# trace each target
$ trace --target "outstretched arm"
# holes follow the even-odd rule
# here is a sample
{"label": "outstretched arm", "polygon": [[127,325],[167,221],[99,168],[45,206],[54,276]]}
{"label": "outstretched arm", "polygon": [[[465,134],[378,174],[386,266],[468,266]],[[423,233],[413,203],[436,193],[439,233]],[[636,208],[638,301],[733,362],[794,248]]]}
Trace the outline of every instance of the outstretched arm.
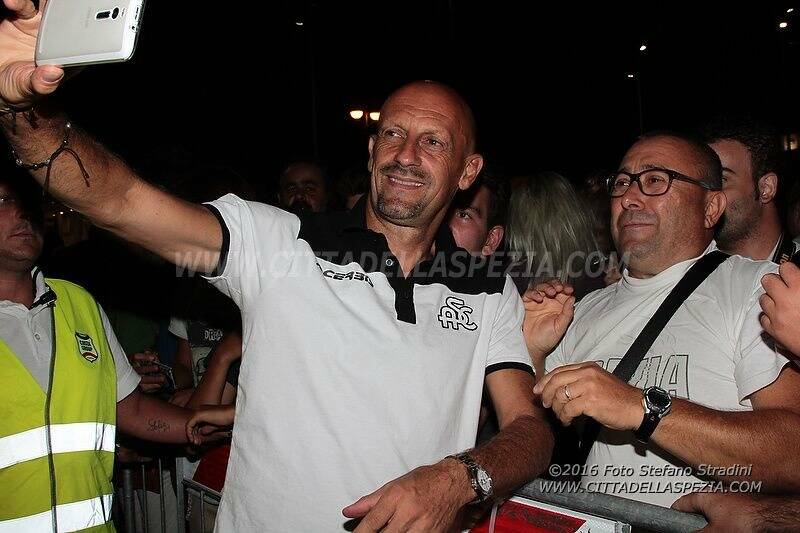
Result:
{"label": "outstretched arm", "polygon": [[[140,178],[119,158],[78,128],[71,128],[67,146],[71,152],[63,152],[50,164],[49,192],[66,204],[89,218],[93,223],[146,248],[174,263],[203,272],[211,272],[217,264],[222,243],[222,231],[215,217],[204,207],[180,200],[152,186]],[[33,62],[35,46],[41,16],[31,0],[3,0],[11,15],[0,23],[0,107],[6,111],[24,109],[30,110],[24,114],[5,112],[0,118],[0,127],[20,159],[28,164],[46,161],[65,140],[67,118],[46,101],[35,103],[38,97],[54,92],[63,78],[63,71],[57,67],[47,66],[35,67]],[[44,184],[47,173],[47,166],[31,172],[38,182]],[[89,177],[87,182],[78,163],[79,159]],[[41,9],[46,2],[40,0]]]}

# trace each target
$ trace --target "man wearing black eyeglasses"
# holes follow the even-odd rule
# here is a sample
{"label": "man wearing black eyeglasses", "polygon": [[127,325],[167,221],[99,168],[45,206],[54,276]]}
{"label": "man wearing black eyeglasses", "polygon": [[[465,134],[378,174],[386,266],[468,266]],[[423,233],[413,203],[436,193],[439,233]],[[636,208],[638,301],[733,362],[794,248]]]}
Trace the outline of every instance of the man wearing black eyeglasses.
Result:
{"label": "man wearing black eyeglasses", "polygon": [[[684,493],[734,481],[753,480],[759,490],[800,488],[795,473],[800,464],[797,453],[787,457],[783,450],[800,448],[800,415],[794,395],[800,386],[800,374],[763,334],[759,319],[760,278],[777,267],[769,262],[713,255],[723,261],[683,301],[649,347],[643,347],[641,362],[626,355],[645,326],[670,293],[699,260],[716,249],[713,232],[727,205],[721,189],[721,163],[706,144],[676,133],[656,133],[642,137],[627,152],[618,171],[608,178],[612,236],[627,265],[619,282],[586,296],[574,310],[571,289],[555,282],[526,294],[525,335],[534,361],[544,359],[548,372],[533,390],[565,425],[585,414],[603,426],[593,444],[583,446],[588,456],[583,472],[584,487],[667,507]],[[629,383],[613,374],[615,369],[633,365]]]}

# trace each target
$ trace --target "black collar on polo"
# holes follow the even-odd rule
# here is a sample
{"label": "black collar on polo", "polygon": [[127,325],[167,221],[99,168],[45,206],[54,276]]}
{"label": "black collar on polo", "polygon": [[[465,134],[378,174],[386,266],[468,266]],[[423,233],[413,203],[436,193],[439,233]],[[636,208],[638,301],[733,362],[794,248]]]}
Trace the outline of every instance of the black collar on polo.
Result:
{"label": "black collar on polo", "polygon": [[409,274],[403,272],[397,259],[389,248],[385,236],[366,227],[366,213],[368,198],[365,194],[349,212],[313,213],[299,215],[301,222],[298,238],[306,241],[319,259],[340,265],[357,262],[365,273],[379,272],[386,275],[389,284],[395,292],[395,308],[398,320],[416,324],[416,314],[413,295],[415,285],[443,284],[452,291],[464,294],[493,293],[502,292],[505,279],[501,271],[494,276],[486,275],[492,266],[484,257],[475,258],[465,250],[457,246],[447,222],[443,221],[435,235],[435,252],[433,257],[419,262]]}
{"label": "black collar on polo", "polygon": [[[378,233],[366,227],[366,216],[367,202],[369,201],[368,194],[364,194],[347,214],[343,221],[341,232],[364,231],[369,231],[373,233]],[[448,254],[456,251],[460,249],[457,245],[448,224],[445,219],[440,225],[434,238],[436,253],[443,252]]]}

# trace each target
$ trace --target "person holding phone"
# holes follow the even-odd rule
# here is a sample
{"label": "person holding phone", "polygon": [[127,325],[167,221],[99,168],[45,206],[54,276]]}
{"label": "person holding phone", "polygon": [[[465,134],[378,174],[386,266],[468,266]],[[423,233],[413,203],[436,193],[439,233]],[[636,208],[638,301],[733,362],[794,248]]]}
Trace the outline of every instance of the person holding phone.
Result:
{"label": "person holding phone", "polygon": [[[30,0],[5,0],[13,15],[0,24],[0,96],[7,107],[0,126],[22,162],[49,161],[29,168],[50,193],[101,226],[178,264],[205,273],[216,287],[232,298],[242,311],[243,353],[231,457],[216,530],[337,531],[356,520],[358,533],[383,529],[450,530],[467,504],[504,495],[542,472],[548,465],[553,439],[548,420],[532,394],[534,378],[521,330],[524,309],[512,280],[492,275],[483,261],[467,270],[455,258],[465,259],[444,220],[455,192],[470,187],[484,164],[475,147],[475,122],[469,106],[453,89],[435,82],[413,82],[393,92],[382,107],[377,132],[368,142],[371,191],[348,213],[293,214],[229,194],[204,206],[182,201],[144,182],[121,160],[72,125],[63,114],[34,98],[54,91],[63,77],[60,68],[34,66],[31,35],[38,30],[39,13]],[[473,450],[483,389],[487,390],[499,419],[500,432],[492,441]],[[14,125],[10,114],[25,110]],[[307,507],[311,495],[315,512]]]}

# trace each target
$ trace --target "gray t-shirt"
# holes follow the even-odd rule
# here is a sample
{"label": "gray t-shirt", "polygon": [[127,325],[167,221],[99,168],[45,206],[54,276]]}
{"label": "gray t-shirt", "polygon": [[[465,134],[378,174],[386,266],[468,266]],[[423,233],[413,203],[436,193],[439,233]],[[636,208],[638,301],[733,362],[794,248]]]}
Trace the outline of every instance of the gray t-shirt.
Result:
{"label": "gray t-shirt", "polygon": [[[44,391],[49,387],[50,364],[52,353],[52,321],[47,302],[42,299],[50,289],[45,283],[43,273],[37,268],[31,271],[35,286],[34,306],[29,310],[24,305],[6,300],[0,300],[0,337],[16,355]],[[114,358],[117,377],[117,401],[124,399],[136,388],[140,379],[131,366],[113,331],[105,312],[100,307],[100,313],[108,342]]]}

